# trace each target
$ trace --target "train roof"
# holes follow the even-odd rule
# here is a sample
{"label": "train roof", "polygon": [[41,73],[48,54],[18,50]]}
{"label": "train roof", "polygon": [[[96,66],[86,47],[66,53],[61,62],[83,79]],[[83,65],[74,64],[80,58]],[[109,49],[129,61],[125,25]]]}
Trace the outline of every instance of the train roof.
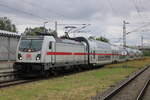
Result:
{"label": "train roof", "polygon": [[20,38],[25,39],[43,39],[45,37],[43,36],[23,36]]}
{"label": "train roof", "polygon": [[22,36],[22,39],[44,39],[44,37],[49,38],[47,37],[51,37],[51,39],[57,41],[55,42],[60,43],[73,44],[81,44],[81,42],[69,39],[63,39],[56,37],[58,38],[55,37],[54,39],[54,36],[46,35],[39,35],[37,36]]}
{"label": "train roof", "polygon": [[12,32],[1,30],[0,31],[0,35],[3,36],[16,37],[20,37],[21,35],[21,34],[16,32]]}
{"label": "train roof", "polygon": [[108,43],[103,42],[92,39],[88,39],[88,41],[90,45],[91,48],[97,48],[106,49],[110,49],[111,47],[112,46]]}
{"label": "train roof", "polygon": [[61,39],[61,42],[65,43],[74,44],[78,44],[82,42],[78,42],[73,40],[65,39]]}

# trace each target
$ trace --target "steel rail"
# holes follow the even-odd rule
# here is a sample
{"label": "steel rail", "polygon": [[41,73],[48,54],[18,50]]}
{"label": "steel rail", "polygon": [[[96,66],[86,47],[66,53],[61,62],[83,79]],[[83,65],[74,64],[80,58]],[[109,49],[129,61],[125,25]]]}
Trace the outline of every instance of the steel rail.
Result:
{"label": "steel rail", "polygon": [[10,81],[1,83],[0,85],[0,89],[3,88],[10,87],[8,86],[13,86],[21,84],[30,83],[28,82],[33,82],[38,81],[43,79],[38,79],[40,78],[36,79],[29,79],[25,80],[21,79]]}
{"label": "steel rail", "polygon": [[137,97],[136,100],[142,100],[142,98],[143,98],[146,91],[150,83],[150,79],[148,79],[144,86]]}
{"label": "steel rail", "polygon": [[0,73],[0,77],[2,77],[11,76],[12,74],[12,76],[18,74],[14,72],[8,72],[6,73]]}

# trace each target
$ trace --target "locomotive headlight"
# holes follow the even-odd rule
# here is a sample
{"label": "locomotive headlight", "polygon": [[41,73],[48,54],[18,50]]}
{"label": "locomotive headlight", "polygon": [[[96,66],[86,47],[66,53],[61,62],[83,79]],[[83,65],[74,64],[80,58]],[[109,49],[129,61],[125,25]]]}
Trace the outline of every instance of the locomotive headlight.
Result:
{"label": "locomotive headlight", "polygon": [[19,60],[22,60],[22,57],[20,57]]}
{"label": "locomotive headlight", "polygon": [[41,54],[39,54],[36,56],[36,60],[40,60],[41,58]]}
{"label": "locomotive headlight", "polygon": [[19,58],[17,59],[22,60],[22,56],[19,52],[18,57]]}

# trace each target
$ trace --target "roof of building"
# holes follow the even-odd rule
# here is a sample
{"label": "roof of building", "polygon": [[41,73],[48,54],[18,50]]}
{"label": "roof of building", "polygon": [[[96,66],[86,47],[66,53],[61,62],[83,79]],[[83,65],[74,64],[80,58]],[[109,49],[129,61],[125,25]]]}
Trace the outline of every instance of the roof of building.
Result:
{"label": "roof of building", "polygon": [[1,30],[0,31],[0,35],[3,36],[11,36],[20,37],[21,35],[21,34],[16,32],[12,32]]}

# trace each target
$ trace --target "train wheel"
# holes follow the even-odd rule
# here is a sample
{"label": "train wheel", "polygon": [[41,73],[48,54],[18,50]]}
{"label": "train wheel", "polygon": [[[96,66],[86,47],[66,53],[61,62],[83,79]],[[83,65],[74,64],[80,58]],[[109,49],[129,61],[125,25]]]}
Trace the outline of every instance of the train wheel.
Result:
{"label": "train wheel", "polygon": [[50,76],[50,72],[49,71],[45,71],[42,73],[42,77],[48,78]]}

